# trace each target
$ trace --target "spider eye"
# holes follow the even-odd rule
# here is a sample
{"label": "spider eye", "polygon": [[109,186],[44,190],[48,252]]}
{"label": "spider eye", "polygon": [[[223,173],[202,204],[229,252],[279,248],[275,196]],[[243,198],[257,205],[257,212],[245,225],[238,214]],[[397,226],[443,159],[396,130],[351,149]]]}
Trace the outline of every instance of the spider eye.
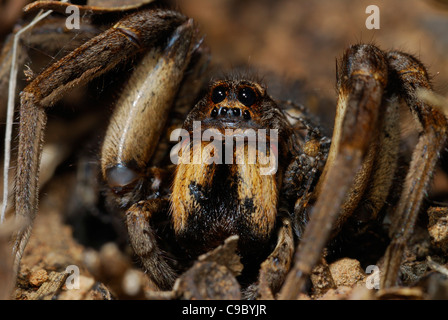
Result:
{"label": "spider eye", "polygon": [[246,106],[248,107],[252,106],[255,103],[257,96],[256,92],[251,88],[249,87],[244,87],[240,89],[238,93],[238,100]]}
{"label": "spider eye", "polygon": [[218,109],[215,107],[214,107],[211,113],[211,114],[212,117],[216,117],[218,114]]}
{"label": "spider eye", "polygon": [[216,104],[221,102],[226,98],[227,94],[227,88],[223,86],[219,86],[213,89],[211,98],[213,103]]}

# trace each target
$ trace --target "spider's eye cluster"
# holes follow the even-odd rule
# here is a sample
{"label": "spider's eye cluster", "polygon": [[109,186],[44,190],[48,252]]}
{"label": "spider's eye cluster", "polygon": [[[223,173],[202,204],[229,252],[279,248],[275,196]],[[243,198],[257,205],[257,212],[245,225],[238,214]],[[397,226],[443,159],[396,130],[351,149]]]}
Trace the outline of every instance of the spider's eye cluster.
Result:
{"label": "spider's eye cluster", "polygon": [[[238,102],[246,107],[250,107],[254,105],[257,101],[259,94],[257,90],[249,85],[244,84],[238,86],[234,89],[230,89],[226,84],[220,84],[213,88],[210,96],[212,103],[216,105],[229,98],[233,101],[230,104],[234,103],[233,99],[238,100]],[[250,120],[252,116],[249,110],[245,110],[241,109],[241,104],[238,108],[236,104],[235,107],[221,106],[214,106],[210,114],[213,118],[219,116],[234,117],[238,117],[242,116],[246,120]]]}
{"label": "spider's eye cluster", "polygon": [[224,86],[219,86],[215,88],[214,88],[212,92],[211,99],[214,104],[216,104],[222,102],[227,96],[227,88]]}
{"label": "spider's eye cluster", "polygon": [[257,95],[253,88],[248,87],[244,87],[240,89],[238,93],[238,100],[243,104],[248,107],[252,106],[255,102],[257,98]]}

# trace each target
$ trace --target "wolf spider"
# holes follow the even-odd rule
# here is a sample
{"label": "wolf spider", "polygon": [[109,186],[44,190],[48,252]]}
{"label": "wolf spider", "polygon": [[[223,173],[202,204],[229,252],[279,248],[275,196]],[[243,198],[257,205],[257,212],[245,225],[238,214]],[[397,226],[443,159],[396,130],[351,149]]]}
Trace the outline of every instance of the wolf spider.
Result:
{"label": "wolf spider", "polygon": [[[338,62],[337,75],[338,98],[335,125],[331,143],[300,107],[301,114],[293,125],[286,111],[293,103],[276,100],[269,95],[265,86],[253,78],[231,77],[211,82],[205,94],[188,114],[182,128],[192,134],[194,121],[201,121],[205,129],[212,128],[225,135],[225,129],[276,129],[278,140],[268,135],[267,142],[277,142],[278,170],[274,174],[260,175],[261,164],[184,164],[157,169],[150,165],[173,102],[181,98],[178,93],[187,70],[200,68],[205,53],[192,21],[178,12],[149,5],[131,9],[110,28],[83,44],[39,74],[21,93],[19,145],[16,176],[15,213],[30,222],[17,233],[14,249],[16,273],[37,211],[39,167],[47,118],[46,111],[73,88],[87,83],[126,61],[135,60],[133,74],[123,89],[105,136],[101,152],[101,174],[108,188],[107,197],[125,216],[131,245],[151,279],[160,289],[168,290],[185,267],[200,254],[212,249],[232,235],[239,235],[238,252],[245,267],[240,281],[245,288],[262,287],[284,299],[293,299],[303,290],[307,279],[329,240],[336,235],[348,219],[376,219],[388,196],[396,171],[399,153],[398,104],[403,100],[411,111],[421,132],[405,179],[389,233],[391,241],[385,253],[381,286],[390,287],[396,284],[404,249],[412,234],[417,215],[440,152],[446,141],[447,122],[445,116],[419,98],[418,89],[432,90],[426,69],[414,56],[401,52],[385,52],[370,44],[359,44],[350,47]],[[66,5],[51,1],[31,5],[63,12]],[[232,155],[246,157],[245,150],[235,148]],[[100,9],[80,6],[81,10],[90,10],[97,14],[103,13]],[[255,288],[251,297],[258,297]],[[207,147],[201,143],[199,151]]]}

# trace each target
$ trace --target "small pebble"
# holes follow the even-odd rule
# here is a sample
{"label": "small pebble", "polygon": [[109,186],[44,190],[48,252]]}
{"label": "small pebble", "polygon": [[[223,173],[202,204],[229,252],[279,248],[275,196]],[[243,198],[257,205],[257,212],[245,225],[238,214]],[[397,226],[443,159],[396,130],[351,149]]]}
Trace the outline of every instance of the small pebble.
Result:
{"label": "small pebble", "polygon": [[42,284],[48,280],[48,275],[47,271],[43,269],[40,269],[32,272],[31,273],[29,277],[29,283],[34,286],[36,287],[40,287]]}
{"label": "small pebble", "polygon": [[344,258],[334,262],[329,266],[331,274],[335,283],[337,287],[342,286],[346,286],[350,287],[364,280],[365,274],[360,265],[360,262],[354,259]]}
{"label": "small pebble", "polygon": [[433,207],[428,210],[429,222],[428,227],[428,231],[430,235],[432,244],[440,248],[446,252],[448,252],[448,208],[441,208]]}

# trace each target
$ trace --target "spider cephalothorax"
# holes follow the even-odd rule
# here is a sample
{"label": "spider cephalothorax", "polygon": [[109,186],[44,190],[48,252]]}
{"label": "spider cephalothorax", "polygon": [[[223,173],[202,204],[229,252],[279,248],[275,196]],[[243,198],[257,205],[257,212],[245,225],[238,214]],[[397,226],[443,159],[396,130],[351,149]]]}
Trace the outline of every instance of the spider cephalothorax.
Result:
{"label": "spider cephalothorax", "polygon": [[[195,122],[202,140],[197,142],[201,147],[195,149],[195,142],[192,138],[187,146],[192,152],[187,153],[189,161],[185,162],[185,155],[181,156],[174,179],[171,210],[176,234],[186,248],[190,246],[201,252],[214,248],[230,236],[236,234],[240,236],[240,249],[245,255],[258,256],[261,252],[269,250],[269,242],[276,224],[279,192],[282,184],[283,165],[278,171],[278,159],[282,159],[283,164],[291,155],[287,146],[292,144],[292,130],[284,114],[260,84],[245,80],[226,80],[214,82],[210,87],[209,93],[195,106],[188,116],[184,124],[184,129],[193,137]],[[196,152],[199,153],[199,161],[195,163]],[[211,139],[215,143],[211,149]]]}

